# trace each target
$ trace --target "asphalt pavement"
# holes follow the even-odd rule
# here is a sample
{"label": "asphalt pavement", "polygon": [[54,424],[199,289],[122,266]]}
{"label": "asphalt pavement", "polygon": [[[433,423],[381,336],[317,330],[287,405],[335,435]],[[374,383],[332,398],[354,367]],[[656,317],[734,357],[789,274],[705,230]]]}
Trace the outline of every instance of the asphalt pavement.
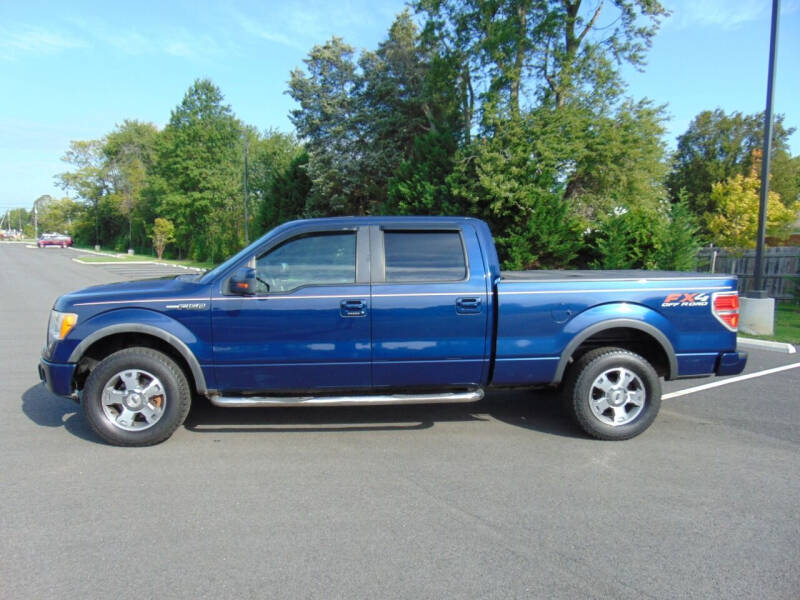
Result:
{"label": "asphalt pavement", "polygon": [[[40,250],[0,242],[0,532],[0,598],[788,598],[800,598],[800,369],[793,369],[663,401],[660,417],[646,433],[625,443],[589,440],[562,415],[554,394],[495,391],[477,405],[279,409],[217,409],[200,402],[170,441],[152,448],[129,449],[106,446],[93,434],[75,403],[51,395],[39,383],[35,370],[50,308],[58,294],[89,285],[142,276],[136,268],[79,265],[72,250]],[[800,361],[800,356],[751,350],[747,373]],[[715,381],[705,379],[665,383],[665,393]]]}

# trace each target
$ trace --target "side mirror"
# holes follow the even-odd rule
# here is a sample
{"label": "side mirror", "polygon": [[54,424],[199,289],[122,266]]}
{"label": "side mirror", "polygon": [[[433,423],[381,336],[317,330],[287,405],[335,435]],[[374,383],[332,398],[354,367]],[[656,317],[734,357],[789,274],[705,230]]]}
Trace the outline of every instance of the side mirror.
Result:
{"label": "side mirror", "polygon": [[255,292],[255,269],[248,267],[241,267],[235,271],[229,280],[229,291],[234,294],[241,295],[253,295]]}

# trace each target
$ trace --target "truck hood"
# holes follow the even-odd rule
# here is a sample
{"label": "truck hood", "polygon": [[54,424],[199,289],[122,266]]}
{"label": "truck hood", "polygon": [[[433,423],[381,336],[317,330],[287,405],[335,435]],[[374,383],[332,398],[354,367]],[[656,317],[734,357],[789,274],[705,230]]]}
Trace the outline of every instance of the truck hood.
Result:
{"label": "truck hood", "polygon": [[56,300],[54,309],[61,311],[68,311],[73,308],[109,305],[119,309],[129,303],[139,307],[144,302],[162,300],[190,300],[204,297],[202,292],[207,286],[196,282],[197,277],[185,275],[160,278],[137,280],[92,286],[65,294]]}

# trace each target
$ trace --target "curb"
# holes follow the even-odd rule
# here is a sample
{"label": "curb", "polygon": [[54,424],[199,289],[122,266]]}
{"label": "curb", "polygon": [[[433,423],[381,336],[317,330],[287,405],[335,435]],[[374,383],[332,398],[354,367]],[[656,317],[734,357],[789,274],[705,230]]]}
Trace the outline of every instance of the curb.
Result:
{"label": "curb", "polygon": [[92,250],[82,248],[70,247],[71,250],[99,256],[107,256],[111,258],[116,258],[115,254],[107,252],[100,252]]}
{"label": "curb", "polygon": [[748,346],[781,353],[792,354],[796,353],[797,351],[794,345],[788,343],[763,340],[744,337],[737,337],[737,345]]}

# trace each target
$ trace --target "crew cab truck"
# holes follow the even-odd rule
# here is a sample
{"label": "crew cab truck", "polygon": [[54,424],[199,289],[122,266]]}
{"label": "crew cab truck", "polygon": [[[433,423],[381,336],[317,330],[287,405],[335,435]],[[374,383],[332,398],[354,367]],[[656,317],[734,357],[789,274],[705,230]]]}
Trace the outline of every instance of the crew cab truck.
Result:
{"label": "crew cab truck", "polygon": [[55,301],[38,370],[52,392],[77,399],[96,434],[112,444],[134,446],[156,444],[168,438],[186,417],[192,399],[204,395],[215,405],[233,407],[404,404],[478,401],[487,387],[562,386],[568,410],[587,435],[609,440],[629,439],[647,429],[660,409],[661,379],[737,374],[744,368],[747,354],[735,351],[738,316],[737,280],[735,276],[645,271],[538,271],[502,272],[488,225],[474,218],[416,217],[362,217],[301,220],[281,225],[211,271],[202,274],[101,285],[66,294]]}

